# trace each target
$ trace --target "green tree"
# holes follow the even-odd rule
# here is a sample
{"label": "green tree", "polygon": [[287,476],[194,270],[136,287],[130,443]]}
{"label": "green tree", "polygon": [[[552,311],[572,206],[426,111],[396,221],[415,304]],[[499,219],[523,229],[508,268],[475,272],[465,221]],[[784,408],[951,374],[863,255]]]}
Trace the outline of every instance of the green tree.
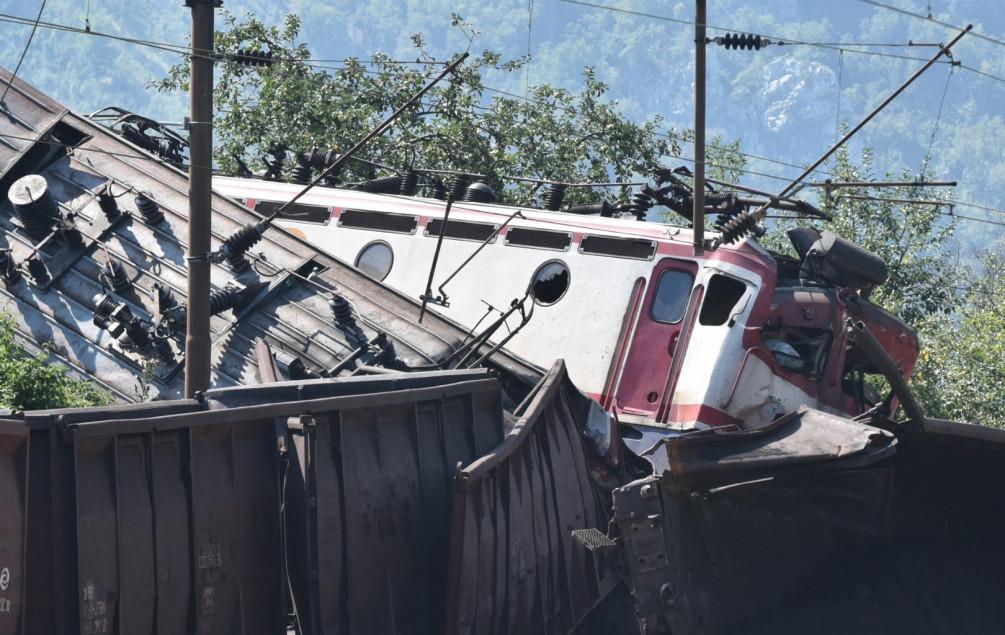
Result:
{"label": "green tree", "polygon": [[104,405],[111,402],[111,396],[86,381],[76,380],[68,376],[64,366],[50,362],[51,346],[45,345],[40,356],[29,355],[18,346],[15,340],[13,320],[8,316],[0,314],[0,379],[0,407],[15,410],[25,410]]}
{"label": "green tree", "polygon": [[[445,80],[399,117],[392,129],[366,147],[360,156],[396,170],[419,168],[460,171],[481,175],[510,203],[527,203],[538,194],[539,186],[503,180],[506,174],[572,182],[626,181],[658,164],[662,158],[678,152],[677,135],[663,132],[659,115],[638,124],[626,118],[607,96],[608,87],[586,67],[581,88],[575,92],[544,84],[529,88],[527,97],[488,91],[481,80],[484,73],[519,74],[525,59],[503,60],[497,52],[485,51],[470,57],[449,80]],[[223,13],[227,30],[216,35],[216,49],[224,53],[252,49],[272,51],[276,63],[247,68],[226,57],[217,67],[215,130],[217,163],[225,170],[235,171],[240,162],[261,169],[263,157],[277,145],[298,153],[315,149],[346,150],[442,69],[443,62],[428,55],[422,35],[412,37],[417,64],[404,64],[376,52],[368,63],[352,60],[338,68],[311,61],[310,49],[299,41],[301,20],[289,15],[281,26],[268,26],[251,15],[241,19]],[[156,87],[163,91],[187,90],[188,65],[176,65]],[[343,184],[375,177],[374,165],[352,161],[338,177]],[[457,15],[453,25],[474,40],[475,32]]]}
{"label": "green tree", "polygon": [[975,275],[959,284],[959,309],[952,314],[939,314],[927,317],[921,324],[922,351],[913,384],[926,413],[930,416],[1000,427],[1005,427],[1005,342],[1001,335],[1005,330],[1005,306],[1002,299],[1005,288],[1005,262],[1000,255],[987,254]]}
{"label": "green tree", "polygon": [[[933,203],[944,195],[934,187],[899,187],[871,188],[837,188],[821,198],[820,207],[834,216],[824,227],[883,257],[890,271],[887,281],[876,289],[870,300],[915,326],[928,316],[950,313],[957,302],[953,292],[962,268],[958,257],[952,255],[951,239],[956,229],[956,219],[945,212],[947,208]],[[831,168],[833,181],[863,181],[880,180],[873,167],[873,152],[866,148],[856,162],[845,147],[836,153]],[[772,224],[768,244],[780,250],[791,250],[783,231],[793,226],[791,220]],[[906,173],[881,175],[888,180],[913,181],[916,176]]]}

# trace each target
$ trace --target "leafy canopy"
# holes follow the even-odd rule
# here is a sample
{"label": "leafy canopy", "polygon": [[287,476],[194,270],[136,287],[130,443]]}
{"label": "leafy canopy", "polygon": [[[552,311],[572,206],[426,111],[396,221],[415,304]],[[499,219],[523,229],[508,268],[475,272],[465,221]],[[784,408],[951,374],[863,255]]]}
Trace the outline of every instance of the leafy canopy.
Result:
{"label": "leafy canopy", "polygon": [[[527,204],[537,194],[538,186],[504,181],[504,174],[573,182],[625,181],[659,163],[662,157],[678,152],[678,134],[661,131],[662,118],[657,115],[639,124],[627,119],[607,96],[608,88],[589,67],[584,71],[582,87],[577,93],[547,85],[530,87],[526,96],[491,91],[482,81],[488,73],[518,77],[525,59],[504,61],[497,52],[487,51],[469,57],[449,79],[445,79],[399,117],[392,129],[361,150],[360,157],[397,169],[416,168],[460,171],[482,175],[507,202]],[[257,171],[263,167],[262,160],[277,144],[294,152],[349,148],[442,70],[444,62],[430,57],[420,34],[412,37],[417,63],[402,63],[378,52],[368,61],[350,60],[341,66],[312,61],[309,47],[298,41],[302,24],[296,16],[287,16],[281,26],[268,26],[249,14],[240,20],[224,12],[225,31],[216,34],[216,50],[229,53],[250,49],[271,51],[276,62],[266,66],[243,66],[226,57],[216,67],[215,109],[216,161],[225,171],[237,172],[239,160]],[[162,91],[187,90],[188,64],[172,67],[166,78],[154,85]],[[386,175],[363,163],[352,162],[339,177],[345,183]],[[454,26],[468,33],[471,27],[455,15]]]}

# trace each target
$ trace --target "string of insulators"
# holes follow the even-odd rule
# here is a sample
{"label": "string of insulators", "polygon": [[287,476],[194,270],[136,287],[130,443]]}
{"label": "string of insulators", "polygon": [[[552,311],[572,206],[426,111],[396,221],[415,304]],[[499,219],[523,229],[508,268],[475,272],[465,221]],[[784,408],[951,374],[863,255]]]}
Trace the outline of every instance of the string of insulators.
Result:
{"label": "string of insulators", "polygon": [[160,223],[164,220],[164,215],[158,203],[150,198],[145,193],[140,193],[135,197],[134,202],[141,216],[146,223],[150,225],[156,225]]}
{"label": "string of insulators", "polygon": [[559,183],[550,184],[545,196],[544,203],[545,210],[555,211],[559,211],[562,206],[567,185]]}
{"label": "string of insulators", "polygon": [[432,197],[439,200],[445,200],[446,196],[446,187],[443,181],[439,179],[435,179],[437,180],[432,181]]}
{"label": "string of insulators", "polygon": [[635,215],[640,220],[644,219],[648,210],[653,206],[653,200],[649,195],[644,192],[637,192],[633,195],[631,204],[629,206],[629,212]]}
{"label": "string of insulators", "polygon": [[450,199],[456,201],[462,200],[464,196],[469,183],[470,182],[467,176],[463,175],[454,175],[450,180],[446,192],[446,196]]}
{"label": "string of insulators", "polygon": [[465,189],[463,200],[467,202],[494,203],[497,199],[495,193],[489,184],[480,180],[472,183]]}
{"label": "string of insulators", "polygon": [[113,220],[119,216],[120,212],[116,198],[111,193],[111,183],[106,183],[97,193],[97,200],[99,207],[109,221]]}
{"label": "string of insulators", "polygon": [[744,211],[738,213],[722,224],[720,242],[724,244],[732,244],[740,240],[750,234],[756,232],[758,219],[748,212]]}
{"label": "string of insulators", "polygon": [[271,66],[275,61],[273,51],[265,51],[258,49],[239,49],[235,52],[227,56],[229,60],[241,66],[258,67]]}
{"label": "string of insulators", "polygon": [[209,299],[210,315],[217,315],[225,311],[234,309],[240,304],[241,298],[241,294],[238,289],[231,287],[226,287],[211,293]]}
{"label": "string of insulators", "polygon": [[408,170],[401,175],[399,189],[399,194],[409,196],[413,196],[416,194],[418,187],[418,173],[413,170]]}
{"label": "string of insulators", "polygon": [[244,255],[263,238],[265,228],[258,224],[247,224],[224,240],[220,251],[232,269],[237,272],[244,271],[250,265]]}
{"label": "string of insulators", "polygon": [[364,181],[355,185],[350,188],[355,190],[372,193],[387,194],[395,194],[399,192],[401,184],[401,175],[393,175]]}
{"label": "string of insulators", "polygon": [[131,283],[129,279],[124,265],[119,261],[110,257],[105,263],[102,269],[101,278],[116,292],[121,292],[131,287]]}
{"label": "string of insulators", "polygon": [[712,42],[727,49],[748,50],[759,50],[764,47],[770,46],[773,42],[766,38],[754,34],[736,33],[727,33],[726,35],[715,37]]}
{"label": "string of insulators", "polygon": [[334,294],[329,303],[330,309],[337,325],[341,328],[346,329],[356,327],[355,319],[352,313],[352,307],[348,300],[341,294]]}
{"label": "string of insulators", "polygon": [[59,216],[59,208],[50,193],[45,178],[40,175],[27,175],[15,181],[8,190],[8,197],[18,216],[24,229],[33,237],[37,239],[45,237],[52,229],[54,222]]}
{"label": "string of insulators", "polygon": [[103,294],[95,297],[94,301],[96,305],[93,318],[93,323],[100,328],[111,330],[115,322],[128,323],[132,321],[134,317],[129,308],[125,303],[116,301],[110,294]]}
{"label": "string of insulators", "polygon": [[294,182],[302,184],[310,183],[312,179],[312,168],[298,159],[298,164],[293,169],[291,173],[291,177]]}

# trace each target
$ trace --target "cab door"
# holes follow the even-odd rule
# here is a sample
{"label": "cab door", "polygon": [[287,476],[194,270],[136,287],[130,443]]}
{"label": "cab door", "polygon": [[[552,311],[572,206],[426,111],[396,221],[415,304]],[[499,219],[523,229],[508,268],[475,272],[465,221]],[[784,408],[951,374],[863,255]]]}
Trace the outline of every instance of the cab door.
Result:
{"label": "cab door", "polygon": [[667,381],[675,354],[684,354],[676,349],[697,272],[697,263],[666,257],[654,267],[633,335],[625,359],[615,393],[614,407],[624,412],[644,414],[656,412],[664,397],[663,392],[672,383]]}

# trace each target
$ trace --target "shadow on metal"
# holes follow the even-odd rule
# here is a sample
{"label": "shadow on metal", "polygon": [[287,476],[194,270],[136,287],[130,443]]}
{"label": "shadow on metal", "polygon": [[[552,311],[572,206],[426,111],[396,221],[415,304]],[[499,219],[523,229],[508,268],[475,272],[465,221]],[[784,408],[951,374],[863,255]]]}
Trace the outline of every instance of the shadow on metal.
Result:
{"label": "shadow on metal", "polygon": [[635,598],[642,633],[895,633],[1002,632],[1005,627],[1005,607],[1002,603],[1005,546],[999,534],[1005,518],[1005,431],[930,420],[916,430],[890,425],[883,429],[804,409],[763,431],[685,435],[667,443],[671,471],[628,484],[614,492],[615,535],[620,546],[624,571]]}

